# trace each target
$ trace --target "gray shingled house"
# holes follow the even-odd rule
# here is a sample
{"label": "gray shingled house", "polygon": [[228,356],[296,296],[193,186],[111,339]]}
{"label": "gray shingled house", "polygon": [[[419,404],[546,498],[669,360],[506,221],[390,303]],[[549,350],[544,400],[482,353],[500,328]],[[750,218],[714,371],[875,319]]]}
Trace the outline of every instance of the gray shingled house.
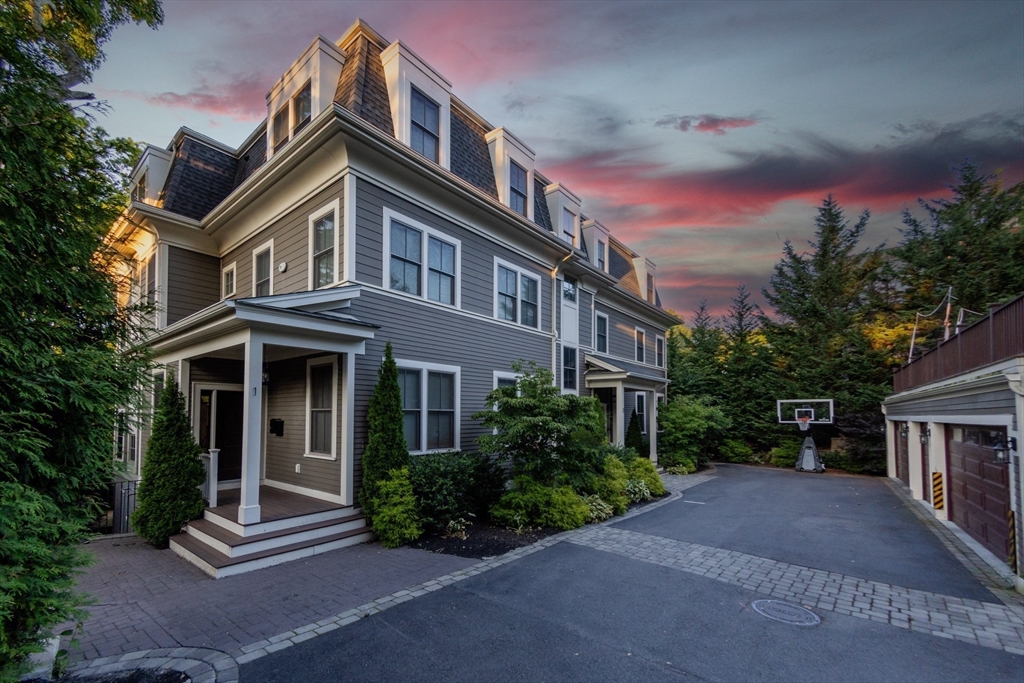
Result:
{"label": "gray shingled house", "polygon": [[[412,453],[474,448],[482,426],[470,418],[495,386],[514,379],[510,363],[522,358],[552,369],[563,391],[596,396],[607,409],[609,438],[621,444],[630,414],[636,408],[656,454],[656,414],[666,388],[665,330],[678,321],[659,305],[655,264],[622,244],[601,223],[582,214],[580,198],[534,168],[534,152],[508,130],[489,124],[455,96],[448,81],[401,42],[389,43],[359,20],[335,44],[319,36],[268,91],[266,120],[237,150],[183,127],[165,149],[148,145],[132,174],[132,202],[111,231],[125,242],[138,265],[131,296],[156,303],[152,344],[159,367],[157,381],[173,373],[186,393],[195,434],[208,459],[207,513],[172,540],[172,549],[216,577],[237,573],[366,540],[371,536],[357,505],[368,404],[386,341],[392,342],[400,370],[408,445]],[[144,429],[125,432],[119,455],[138,478],[148,436]]]}

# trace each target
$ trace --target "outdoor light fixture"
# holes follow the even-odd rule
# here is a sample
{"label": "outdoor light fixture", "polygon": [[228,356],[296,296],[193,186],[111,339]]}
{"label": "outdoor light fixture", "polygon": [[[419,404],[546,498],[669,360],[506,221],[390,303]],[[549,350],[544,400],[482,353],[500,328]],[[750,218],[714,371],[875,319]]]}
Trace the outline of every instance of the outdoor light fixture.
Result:
{"label": "outdoor light fixture", "polygon": [[930,428],[925,428],[927,429],[921,431],[920,436],[920,443],[923,445],[927,445],[929,441],[930,435]]}
{"label": "outdoor light fixture", "polygon": [[901,438],[907,438],[909,434],[909,429],[906,423],[903,423],[899,430],[899,434]]}
{"label": "outdoor light fixture", "polygon": [[262,385],[269,385],[270,381],[270,376],[268,366],[265,362],[262,367]]}
{"label": "outdoor light fixture", "polygon": [[1000,434],[995,440],[993,444],[990,448],[994,451],[996,463],[1008,463],[1010,459],[1010,451],[1017,451],[1017,442],[1015,437],[1010,437],[1004,440]]}

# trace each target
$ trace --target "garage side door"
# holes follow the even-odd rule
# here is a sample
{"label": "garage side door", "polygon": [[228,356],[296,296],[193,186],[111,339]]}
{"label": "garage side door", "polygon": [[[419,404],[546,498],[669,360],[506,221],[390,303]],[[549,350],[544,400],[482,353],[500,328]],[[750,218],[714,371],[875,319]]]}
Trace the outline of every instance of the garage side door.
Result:
{"label": "garage side door", "polygon": [[950,430],[952,436],[948,442],[951,514],[954,522],[1003,561],[1008,557],[1008,531],[1007,512],[1010,500],[1008,465],[996,463],[994,451],[989,447],[999,435],[1005,436],[1005,429],[960,426]]}
{"label": "garage side door", "polygon": [[905,485],[910,486],[909,473],[909,445],[907,431],[907,422],[897,423],[897,476]]}

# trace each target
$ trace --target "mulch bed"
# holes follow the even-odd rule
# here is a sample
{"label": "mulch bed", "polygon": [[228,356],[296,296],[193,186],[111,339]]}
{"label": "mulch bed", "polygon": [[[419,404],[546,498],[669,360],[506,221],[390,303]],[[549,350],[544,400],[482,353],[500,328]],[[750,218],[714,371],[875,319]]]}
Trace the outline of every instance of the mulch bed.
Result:
{"label": "mulch bed", "polygon": [[[56,683],[188,683],[192,680],[182,672],[172,671],[159,671],[147,669],[137,669],[114,672],[100,675],[75,676],[74,674],[56,679]],[[45,679],[33,679],[25,683],[44,683]]]}

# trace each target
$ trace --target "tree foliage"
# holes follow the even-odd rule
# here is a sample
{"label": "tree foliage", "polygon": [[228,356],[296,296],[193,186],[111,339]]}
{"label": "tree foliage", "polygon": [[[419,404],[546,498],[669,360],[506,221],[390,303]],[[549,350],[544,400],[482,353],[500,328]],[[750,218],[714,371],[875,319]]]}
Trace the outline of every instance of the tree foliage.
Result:
{"label": "tree foliage", "polygon": [[73,591],[73,572],[87,560],[78,547],[87,525],[97,514],[97,495],[112,478],[111,441],[115,405],[131,404],[148,362],[142,353],[118,353],[138,341],[139,331],[128,312],[116,304],[124,258],[102,238],[125,204],[124,179],[136,152],[129,141],[110,139],[68,103],[68,87],[83,81],[103,59],[102,47],[116,26],[128,22],[160,23],[160,7],[154,0],[50,1],[0,3],[0,388],[0,587],[0,678],[14,678],[29,653],[38,650],[51,629],[68,618],[82,601]]}
{"label": "tree foliage", "polygon": [[403,429],[404,422],[401,395],[398,379],[398,368],[393,356],[393,351],[390,341],[385,346],[385,355],[378,373],[378,380],[369,402],[367,444],[362,458],[363,475],[360,499],[365,514],[372,522],[376,503],[380,496],[380,484],[387,479],[392,471],[408,470],[409,464],[409,455]]}
{"label": "tree foliage", "polygon": [[637,412],[634,408],[631,413],[624,439],[624,446],[633,450],[641,457],[648,457],[647,453],[647,449],[641,429],[640,420]]}
{"label": "tree foliage", "polygon": [[719,407],[711,405],[707,398],[680,396],[669,401],[661,407],[659,415],[663,430],[658,436],[659,463],[667,467],[677,466],[688,460],[698,464],[707,462],[716,452],[718,444],[727,434],[732,422]]}
{"label": "tree foliage", "polygon": [[205,506],[199,489],[205,478],[205,469],[199,457],[202,451],[194,438],[186,407],[186,401],[173,378],[165,383],[154,418],[137,496],[137,506],[131,522],[139,535],[160,548],[166,547],[170,536],[178,533],[187,522],[201,516]]}

